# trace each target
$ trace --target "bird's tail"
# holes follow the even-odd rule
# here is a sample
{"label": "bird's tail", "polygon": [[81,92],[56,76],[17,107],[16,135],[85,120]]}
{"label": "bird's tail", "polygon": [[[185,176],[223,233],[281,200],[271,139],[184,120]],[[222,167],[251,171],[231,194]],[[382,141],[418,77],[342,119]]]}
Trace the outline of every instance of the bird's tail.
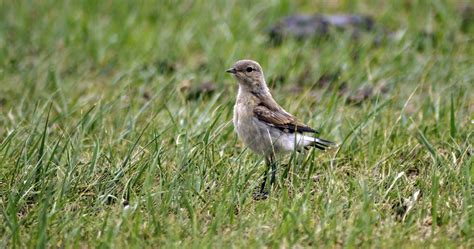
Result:
{"label": "bird's tail", "polygon": [[331,141],[326,140],[321,138],[317,138],[305,136],[305,140],[309,142],[308,143],[305,147],[310,147],[308,146],[319,148],[317,149],[324,150],[337,147],[337,144]]}

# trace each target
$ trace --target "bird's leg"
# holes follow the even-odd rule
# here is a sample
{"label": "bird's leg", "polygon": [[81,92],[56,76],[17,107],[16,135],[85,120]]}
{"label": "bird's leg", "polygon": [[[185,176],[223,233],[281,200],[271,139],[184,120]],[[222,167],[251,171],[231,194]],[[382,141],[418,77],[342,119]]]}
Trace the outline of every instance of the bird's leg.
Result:
{"label": "bird's leg", "polygon": [[265,192],[265,188],[267,177],[268,170],[265,170],[264,174],[263,175],[263,180],[261,184],[260,190],[260,194],[266,193]]}
{"label": "bird's leg", "polygon": [[258,192],[254,192],[253,198],[255,199],[253,200],[264,200],[268,198],[268,191],[265,190],[267,178],[268,178],[268,172],[271,166],[270,163],[270,161],[267,157],[266,160],[266,166],[262,176],[263,178],[263,180],[260,186],[260,190]]}
{"label": "bird's leg", "polygon": [[276,164],[274,159],[273,161],[273,157],[270,163],[271,167],[271,173],[270,186],[273,186],[274,182],[275,184],[276,178]]}
{"label": "bird's leg", "polygon": [[276,179],[276,166],[274,158],[274,154],[270,156],[265,158],[266,167],[264,172],[262,176],[263,180],[260,186],[260,190],[258,193],[254,193],[254,199],[257,200],[263,200],[268,198],[269,191],[265,190],[267,178],[269,177],[269,172],[271,169],[270,188],[271,188],[274,183]]}
{"label": "bird's leg", "polygon": [[265,189],[266,183],[268,176],[268,171],[270,170],[271,164],[271,159],[269,158],[265,158],[266,166],[265,170],[263,174],[263,180],[260,188],[260,192],[261,194],[265,194]]}

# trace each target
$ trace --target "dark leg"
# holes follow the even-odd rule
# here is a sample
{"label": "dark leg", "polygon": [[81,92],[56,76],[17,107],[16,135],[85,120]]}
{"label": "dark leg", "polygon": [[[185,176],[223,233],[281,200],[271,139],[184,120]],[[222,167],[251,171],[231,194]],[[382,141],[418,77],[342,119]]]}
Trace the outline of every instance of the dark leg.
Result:
{"label": "dark leg", "polygon": [[276,178],[276,164],[274,160],[272,160],[271,165],[271,175],[270,186],[273,186],[274,182],[275,184]]}
{"label": "dark leg", "polygon": [[[265,191],[265,187],[268,176],[268,171],[270,170],[273,169],[273,160],[273,156],[265,157],[266,167],[264,174],[264,178],[261,187],[261,191],[259,192],[264,193]],[[273,170],[272,171],[272,175],[270,181],[270,186],[273,184],[274,180],[274,174]]]}
{"label": "dark leg", "polygon": [[275,183],[276,179],[276,168],[275,157],[274,155],[270,155],[270,156],[266,158],[266,159],[268,170],[271,170],[271,175],[270,184],[270,188]]}
{"label": "dark leg", "polygon": [[263,194],[265,189],[266,181],[268,177],[268,169],[266,168],[262,176],[263,176],[263,180],[261,184],[260,190],[260,194],[261,193]]}
{"label": "dark leg", "polygon": [[271,170],[271,175],[270,184],[270,188],[275,183],[276,179],[276,164],[274,159],[274,155],[270,155],[270,156],[266,158],[267,170]]}
{"label": "dark leg", "polygon": [[[266,167],[264,172],[262,176],[263,178],[263,180],[260,187],[260,191],[255,193],[254,194],[254,199],[257,200],[263,200],[267,198],[268,196],[268,191],[265,190],[267,178],[268,178],[268,171],[273,167],[271,158],[269,157],[270,158],[266,158]],[[272,185],[273,184],[274,178],[274,174],[272,170],[272,177],[270,181]]]}

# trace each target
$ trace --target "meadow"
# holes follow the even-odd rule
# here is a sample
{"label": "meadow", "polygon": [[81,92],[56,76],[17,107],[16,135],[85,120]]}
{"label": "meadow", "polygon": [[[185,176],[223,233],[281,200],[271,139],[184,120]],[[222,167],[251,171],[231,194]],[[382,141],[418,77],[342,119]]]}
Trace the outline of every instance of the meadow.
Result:
{"label": "meadow", "polygon": [[[469,1],[400,1],[396,0],[270,1],[146,1],[77,1],[67,0],[0,1],[0,248],[92,248],[261,248],[357,248],[474,248],[474,164],[473,160],[474,102],[474,8]],[[275,99],[286,109],[320,131],[322,137],[335,141],[341,146],[325,153],[311,150],[286,156],[279,161],[277,181],[268,199],[256,201],[252,197],[265,168],[263,159],[246,149],[236,136],[231,120],[237,87],[235,80],[224,71],[243,57],[260,61]],[[363,14],[373,17],[375,27],[372,31],[332,30],[327,35],[305,39],[286,38],[276,44],[269,41],[268,28],[282,18],[296,13]]]}

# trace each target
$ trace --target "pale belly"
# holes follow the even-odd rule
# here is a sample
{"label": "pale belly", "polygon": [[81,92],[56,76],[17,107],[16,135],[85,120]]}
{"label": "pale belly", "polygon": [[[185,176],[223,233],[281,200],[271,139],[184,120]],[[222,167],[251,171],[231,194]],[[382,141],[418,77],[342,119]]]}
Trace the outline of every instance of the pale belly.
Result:
{"label": "pale belly", "polygon": [[275,153],[288,152],[293,151],[295,142],[294,135],[285,133],[278,129],[269,127],[257,119],[250,113],[242,110],[237,111],[238,106],[236,106],[234,112],[234,117],[233,121],[235,129],[239,137],[247,147],[248,147],[257,154],[268,156]]}

